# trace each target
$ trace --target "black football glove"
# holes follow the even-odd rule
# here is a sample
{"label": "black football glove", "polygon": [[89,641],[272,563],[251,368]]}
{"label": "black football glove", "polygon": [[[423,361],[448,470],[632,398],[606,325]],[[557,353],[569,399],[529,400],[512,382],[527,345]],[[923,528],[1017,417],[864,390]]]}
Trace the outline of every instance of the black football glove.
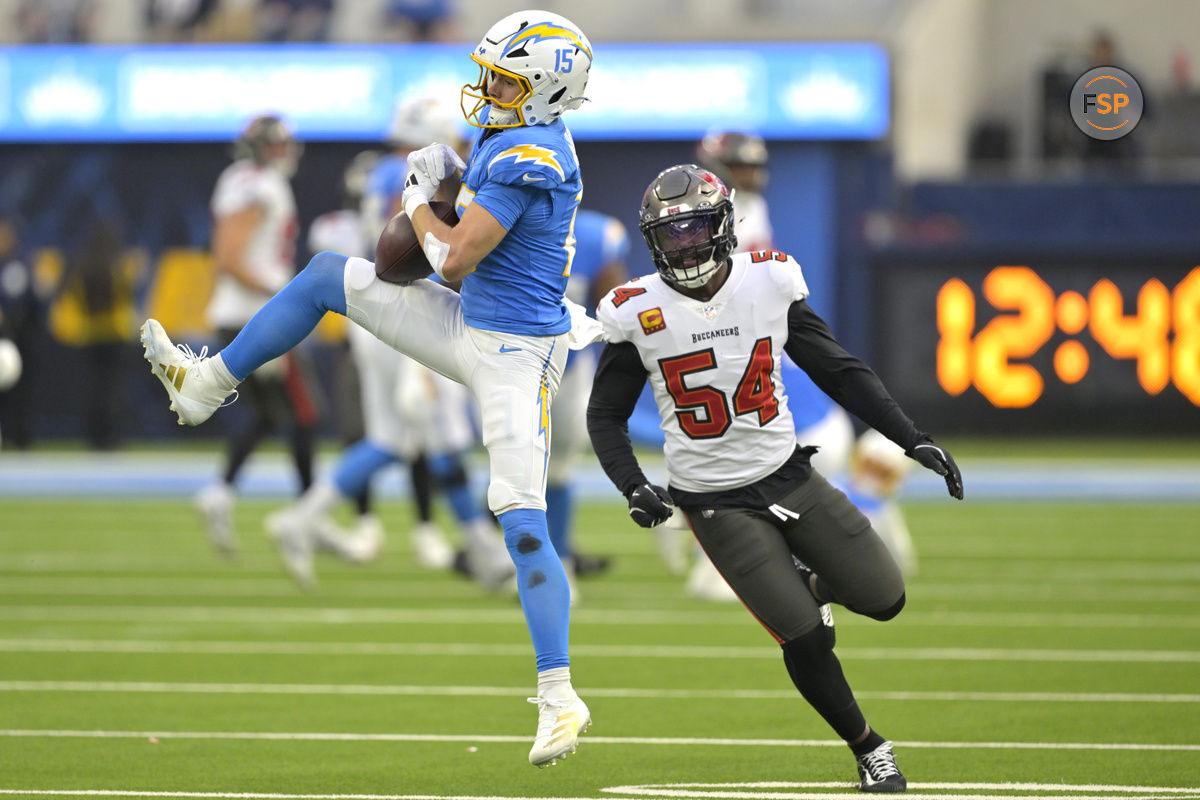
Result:
{"label": "black football glove", "polygon": [[960,501],[963,497],[963,485],[961,473],[952,456],[942,448],[934,444],[932,440],[927,438],[905,454],[917,461],[923,466],[944,477],[949,494]]}
{"label": "black football glove", "polygon": [[641,527],[650,528],[665,522],[672,514],[671,500],[666,489],[656,485],[646,483],[636,488],[628,495],[629,511],[631,518]]}

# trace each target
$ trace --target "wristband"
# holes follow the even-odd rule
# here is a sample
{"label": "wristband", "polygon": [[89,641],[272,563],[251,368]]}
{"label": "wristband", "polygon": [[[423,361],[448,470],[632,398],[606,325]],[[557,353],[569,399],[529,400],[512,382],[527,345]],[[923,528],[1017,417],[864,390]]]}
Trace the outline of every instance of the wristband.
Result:
{"label": "wristband", "polygon": [[422,205],[428,205],[429,201],[427,197],[419,189],[411,188],[404,192],[402,199],[403,211],[408,216],[411,221],[416,208]]}

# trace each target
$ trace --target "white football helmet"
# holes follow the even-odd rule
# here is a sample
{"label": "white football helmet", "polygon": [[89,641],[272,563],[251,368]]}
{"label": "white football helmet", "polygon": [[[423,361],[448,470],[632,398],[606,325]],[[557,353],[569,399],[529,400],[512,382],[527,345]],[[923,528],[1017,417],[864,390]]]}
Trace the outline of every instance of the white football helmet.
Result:
{"label": "white football helmet", "polygon": [[[525,10],[505,17],[490,28],[470,56],[481,68],[476,85],[466,85],[462,88],[461,103],[464,116],[472,126],[487,128],[503,128],[551,123],[564,112],[581,107],[592,59],[592,49],[589,41],[580,29],[564,17],[547,11]],[[494,73],[513,78],[523,88],[521,93],[513,102],[501,103],[488,96],[487,88]],[[488,109],[486,120],[480,117],[484,108]]]}
{"label": "white football helmet", "polygon": [[431,98],[423,97],[399,102],[388,130],[387,142],[390,146],[417,149],[436,142],[447,144],[457,149],[462,138],[461,123],[444,104]]}
{"label": "white football helmet", "polygon": [[857,440],[850,464],[850,480],[863,494],[880,499],[891,498],[899,489],[901,484],[915,462],[905,455],[904,449],[873,429],[868,429]]}

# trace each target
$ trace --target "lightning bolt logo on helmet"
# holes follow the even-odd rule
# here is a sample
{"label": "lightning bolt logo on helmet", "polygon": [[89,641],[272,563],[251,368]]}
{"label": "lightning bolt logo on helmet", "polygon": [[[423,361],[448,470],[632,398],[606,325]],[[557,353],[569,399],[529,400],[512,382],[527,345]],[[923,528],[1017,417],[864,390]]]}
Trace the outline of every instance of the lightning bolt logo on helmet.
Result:
{"label": "lightning bolt logo on helmet", "polygon": [[504,51],[504,55],[507,55],[522,45],[531,41],[559,38],[564,39],[583,52],[591,59],[592,55],[590,44],[583,38],[581,33],[573,30],[569,27],[548,22],[544,22],[524,28],[516,35],[511,38]]}

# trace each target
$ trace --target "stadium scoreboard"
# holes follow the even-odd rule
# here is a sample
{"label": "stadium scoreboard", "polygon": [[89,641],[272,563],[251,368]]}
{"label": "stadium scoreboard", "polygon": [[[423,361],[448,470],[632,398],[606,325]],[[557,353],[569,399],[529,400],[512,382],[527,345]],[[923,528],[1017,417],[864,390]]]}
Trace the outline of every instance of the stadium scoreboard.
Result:
{"label": "stadium scoreboard", "polygon": [[937,426],[975,433],[1006,432],[1102,433],[1112,429],[1160,433],[1200,431],[1200,265],[1189,259],[978,258],[933,260],[901,256],[875,262],[874,301],[877,322],[873,365],[902,405],[920,420],[938,420]]}

